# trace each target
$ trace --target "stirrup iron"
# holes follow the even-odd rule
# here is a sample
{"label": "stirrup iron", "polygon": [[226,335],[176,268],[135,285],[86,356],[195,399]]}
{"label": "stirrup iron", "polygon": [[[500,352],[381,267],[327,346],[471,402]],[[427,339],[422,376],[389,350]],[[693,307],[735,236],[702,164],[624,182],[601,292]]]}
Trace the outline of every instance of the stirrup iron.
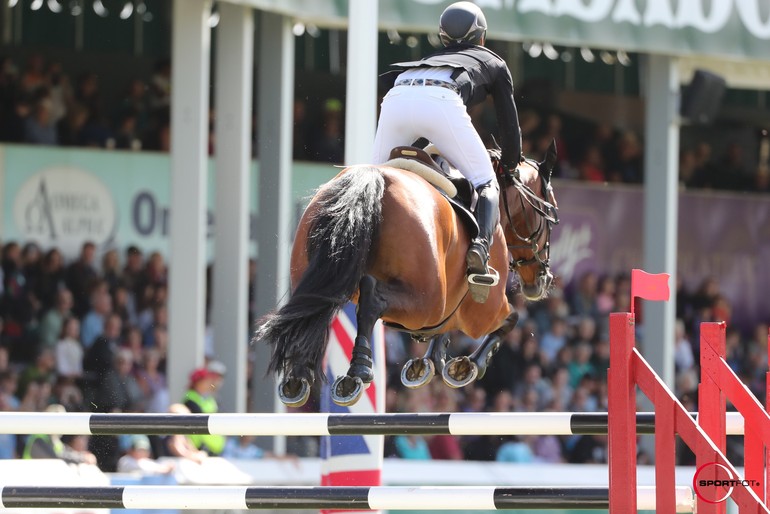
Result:
{"label": "stirrup iron", "polygon": [[474,285],[488,287],[493,287],[499,284],[499,274],[493,267],[489,267],[489,274],[470,273],[467,277],[469,284]]}
{"label": "stirrup iron", "polygon": [[485,303],[487,300],[492,287],[496,286],[499,282],[499,274],[494,268],[489,267],[490,274],[480,274],[472,273],[468,275],[469,291],[473,300],[477,303]]}

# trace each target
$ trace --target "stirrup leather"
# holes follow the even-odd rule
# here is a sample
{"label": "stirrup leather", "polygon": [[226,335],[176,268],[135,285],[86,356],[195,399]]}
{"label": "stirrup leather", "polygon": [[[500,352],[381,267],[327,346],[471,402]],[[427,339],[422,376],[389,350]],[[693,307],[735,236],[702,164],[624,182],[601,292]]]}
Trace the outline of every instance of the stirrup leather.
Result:
{"label": "stirrup leather", "polygon": [[466,264],[468,268],[468,275],[469,291],[473,300],[478,303],[486,303],[492,288],[499,283],[499,273],[493,268],[489,266],[489,250],[486,241],[482,241],[474,240],[466,255]]}

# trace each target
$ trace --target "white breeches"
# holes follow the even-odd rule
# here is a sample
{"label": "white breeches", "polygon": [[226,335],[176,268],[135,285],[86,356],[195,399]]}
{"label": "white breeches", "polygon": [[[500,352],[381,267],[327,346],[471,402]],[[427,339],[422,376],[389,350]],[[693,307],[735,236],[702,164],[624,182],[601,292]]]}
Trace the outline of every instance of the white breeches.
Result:
{"label": "white breeches", "polygon": [[449,89],[436,86],[396,86],[389,91],[383,100],[374,145],[374,163],[383,163],[388,159],[391,149],[397,146],[411,145],[418,138],[425,137],[435,145],[443,156],[451,163],[477,188],[495,178],[488,153],[472,123],[460,96]]}

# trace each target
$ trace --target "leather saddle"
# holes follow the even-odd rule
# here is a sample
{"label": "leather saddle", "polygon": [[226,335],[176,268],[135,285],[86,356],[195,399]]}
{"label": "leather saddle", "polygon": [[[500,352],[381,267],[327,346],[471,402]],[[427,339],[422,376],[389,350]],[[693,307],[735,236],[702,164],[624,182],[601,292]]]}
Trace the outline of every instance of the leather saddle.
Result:
{"label": "leather saddle", "polygon": [[385,165],[406,170],[419,175],[434,186],[448,201],[470,232],[471,239],[479,235],[479,228],[473,213],[477,199],[477,193],[469,181],[440,155],[433,145],[429,145],[425,150],[417,147],[409,146],[400,146],[392,149],[388,161]]}

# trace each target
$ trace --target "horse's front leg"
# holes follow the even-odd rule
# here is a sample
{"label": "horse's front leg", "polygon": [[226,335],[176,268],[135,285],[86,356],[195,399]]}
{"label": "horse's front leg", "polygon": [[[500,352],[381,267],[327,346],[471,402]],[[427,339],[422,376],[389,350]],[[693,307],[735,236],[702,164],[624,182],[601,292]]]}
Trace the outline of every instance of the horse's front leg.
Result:
{"label": "horse's front leg", "polygon": [[450,360],[443,369],[442,377],[445,383],[451,387],[456,388],[463,387],[483,377],[492,358],[499,348],[506,335],[517,325],[519,314],[511,307],[512,311],[504,321],[502,326],[484,338],[480,346],[469,356],[456,357]]}
{"label": "horse's front leg", "polygon": [[375,324],[387,307],[387,302],[379,289],[377,280],[369,275],[364,275],[359,284],[359,298],[357,310],[357,333],[349,367],[347,374],[336,379],[331,388],[332,399],[337,405],[347,406],[356,403],[365,389],[374,379],[371,338]]}
{"label": "horse's front leg", "polygon": [[437,335],[432,337],[424,357],[411,359],[402,367],[401,380],[403,385],[413,389],[423,386],[430,382],[435,374],[442,374],[445,364],[447,356],[447,348],[450,343],[450,337],[448,333]]}

